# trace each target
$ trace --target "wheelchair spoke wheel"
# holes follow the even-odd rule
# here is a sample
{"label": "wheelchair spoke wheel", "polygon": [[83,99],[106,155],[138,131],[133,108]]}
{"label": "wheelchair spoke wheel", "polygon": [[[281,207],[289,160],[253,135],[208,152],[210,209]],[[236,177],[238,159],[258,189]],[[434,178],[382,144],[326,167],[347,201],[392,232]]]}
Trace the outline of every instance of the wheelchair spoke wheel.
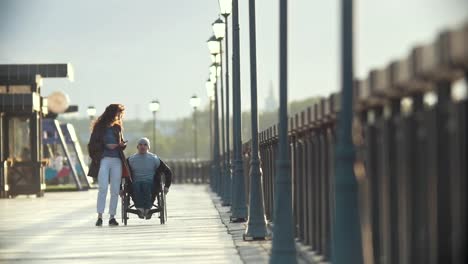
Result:
{"label": "wheelchair spoke wheel", "polygon": [[165,195],[163,191],[161,191],[160,196],[160,205],[159,203],[160,209],[160,222],[161,224],[165,224],[167,221],[167,212],[166,203],[166,199]]}
{"label": "wheelchair spoke wheel", "polygon": [[165,223],[167,223],[167,202],[166,204],[167,198],[166,200],[166,195],[163,191],[164,203],[164,215]]}
{"label": "wheelchair spoke wheel", "polygon": [[129,203],[128,198],[128,194],[126,194],[121,198],[122,202],[121,207],[122,211],[121,216],[122,214],[122,221],[126,227],[128,218],[128,213],[127,211]]}

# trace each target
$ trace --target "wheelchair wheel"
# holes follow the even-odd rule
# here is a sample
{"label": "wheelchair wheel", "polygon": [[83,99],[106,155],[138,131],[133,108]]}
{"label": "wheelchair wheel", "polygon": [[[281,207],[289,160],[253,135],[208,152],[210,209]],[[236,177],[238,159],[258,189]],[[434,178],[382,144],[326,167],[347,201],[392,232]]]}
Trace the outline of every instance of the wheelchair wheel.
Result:
{"label": "wheelchair wheel", "polygon": [[166,196],[164,192],[162,190],[160,193],[160,222],[161,224],[165,224],[167,221],[167,213],[166,200]]}
{"label": "wheelchair wheel", "polygon": [[164,215],[165,223],[167,223],[167,202],[166,195],[167,194],[163,193],[164,201]]}
{"label": "wheelchair wheel", "polygon": [[129,196],[126,192],[122,198],[121,208],[122,210],[121,214],[122,218],[122,221],[126,227],[127,224],[128,216],[127,208],[128,210],[129,202]]}

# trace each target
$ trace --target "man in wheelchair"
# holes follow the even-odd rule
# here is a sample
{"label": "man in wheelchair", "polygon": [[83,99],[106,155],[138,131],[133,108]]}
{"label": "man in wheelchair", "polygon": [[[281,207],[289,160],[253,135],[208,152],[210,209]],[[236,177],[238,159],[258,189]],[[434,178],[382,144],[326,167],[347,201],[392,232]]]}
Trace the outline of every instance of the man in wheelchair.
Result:
{"label": "man in wheelchair", "polygon": [[[149,153],[150,145],[150,140],[144,137],[138,140],[137,152],[128,158],[128,162],[132,175],[132,185],[135,208],[137,209],[139,218],[151,219],[151,215],[150,210],[154,200],[153,194],[157,194],[162,190],[166,195],[169,190],[172,178],[172,172],[168,166],[156,155],[150,152]],[[164,190],[161,189],[161,175],[165,174]]]}

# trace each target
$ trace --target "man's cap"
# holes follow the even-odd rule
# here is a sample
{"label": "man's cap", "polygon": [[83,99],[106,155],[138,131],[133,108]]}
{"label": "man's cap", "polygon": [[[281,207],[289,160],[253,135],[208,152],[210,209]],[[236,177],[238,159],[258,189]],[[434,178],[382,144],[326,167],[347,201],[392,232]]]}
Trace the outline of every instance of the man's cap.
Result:
{"label": "man's cap", "polygon": [[141,137],[138,141],[138,144],[144,144],[148,145],[148,148],[150,148],[150,142],[148,138],[144,137],[142,139]]}

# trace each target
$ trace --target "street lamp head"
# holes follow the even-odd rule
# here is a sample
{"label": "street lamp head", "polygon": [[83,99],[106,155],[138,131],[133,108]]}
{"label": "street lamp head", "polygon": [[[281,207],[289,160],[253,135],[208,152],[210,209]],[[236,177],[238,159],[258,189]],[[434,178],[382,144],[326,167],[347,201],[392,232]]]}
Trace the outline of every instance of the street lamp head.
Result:
{"label": "street lamp head", "polygon": [[225,36],[225,25],[224,21],[219,18],[214,22],[212,23],[213,31],[215,36],[218,41],[223,39]]}
{"label": "street lamp head", "polygon": [[154,113],[158,111],[159,111],[160,105],[159,101],[158,100],[154,100],[150,102],[149,107],[150,111]]}
{"label": "street lamp head", "polygon": [[199,98],[195,95],[193,95],[190,99],[190,105],[195,109],[199,107],[200,103],[200,98]]}
{"label": "street lamp head", "polygon": [[217,55],[211,55],[211,59],[213,63],[215,63],[220,64],[221,62],[221,55],[219,54],[215,54]]}
{"label": "street lamp head", "polygon": [[89,106],[87,109],[87,114],[90,118],[94,118],[96,115],[96,108],[93,106]]}
{"label": "street lamp head", "polygon": [[210,37],[207,42],[210,53],[210,54],[215,55],[220,53],[220,44],[219,42],[214,35]]}
{"label": "street lamp head", "polygon": [[232,11],[232,0],[219,0],[220,12],[223,16],[229,16]]}

